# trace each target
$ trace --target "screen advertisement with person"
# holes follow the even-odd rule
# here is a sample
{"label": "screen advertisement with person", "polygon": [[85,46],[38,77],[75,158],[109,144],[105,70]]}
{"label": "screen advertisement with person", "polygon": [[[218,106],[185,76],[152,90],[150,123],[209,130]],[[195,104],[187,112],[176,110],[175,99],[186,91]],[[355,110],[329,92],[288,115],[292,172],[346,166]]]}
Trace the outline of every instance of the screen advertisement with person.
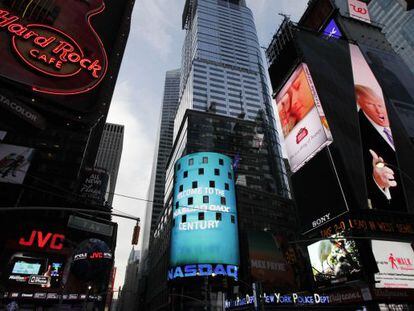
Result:
{"label": "screen advertisement with person", "polygon": [[394,211],[406,211],[406,202],[397,161],[396,156],[396,150],[392,130],[387,111],[386,102],[381,87],[375,77],[358,46],[350,44],[350,49],[355,87],[355,93],[363,151],[366,181],[368,196],[368,207],[370,208]]}
{"label": "screen advertisement with person", "polygon": [[279,92],[276,96],[277,107],[282,130],[284,135],[287,153],[292,172],[296,172],[301,167],[323,148],[332,142],[332,136],[310,73],[307,65],[303,63],[298,66]]}

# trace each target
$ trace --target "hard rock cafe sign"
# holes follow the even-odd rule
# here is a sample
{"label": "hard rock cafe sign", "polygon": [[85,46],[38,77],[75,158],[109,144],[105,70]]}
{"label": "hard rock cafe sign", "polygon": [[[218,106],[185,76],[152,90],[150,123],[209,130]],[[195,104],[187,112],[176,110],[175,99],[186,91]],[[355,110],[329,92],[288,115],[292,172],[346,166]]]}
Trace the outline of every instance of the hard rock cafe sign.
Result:
{"label": "hard rock cafe sign", "polygon": [[53,26],[40,23],[31,23],[34,18],[25,16],[30,9],[29,5],[21,15],[11,7],[5,7],[0,3],[0,59],[1,64],[0,73],[4,77],[29,86],[35,91],[57,95],[67,95],[85,93],[96,87],[104,77],[107,69],[107,56],[101,40],[93,28],[90,22],[91,17],[100,13],[104,10],[103,0],[79,1],[60,0],[55,2],[55,6],[59,8],[58,18],[53,22]]}

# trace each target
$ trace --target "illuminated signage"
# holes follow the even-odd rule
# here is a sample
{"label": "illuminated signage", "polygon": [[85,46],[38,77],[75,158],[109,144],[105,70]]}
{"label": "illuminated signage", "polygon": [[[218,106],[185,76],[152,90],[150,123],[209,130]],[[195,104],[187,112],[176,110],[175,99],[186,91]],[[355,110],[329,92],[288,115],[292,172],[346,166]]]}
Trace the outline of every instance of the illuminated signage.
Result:
{"label": "illuminated signage", "polygon": [[[41,77],[32,78],[21,70],[16,68],[14,73],[9,66],[0,73],[7,77],[32,86],[34,91],[49,93],[57,95],[77,94],[89,91],[98,85],[105,75],[107,68],[107,58],[105,50],[99,37],[94,30],[90,23],[91,17],[103,11],[104,5],[102,2],[100,8],[95,8],[88,12],[77,12],[76,16],[86,13],[85,21],[69,21],[67,16],[72,15],[60,12],[65,22],[59,24],[59,28],[43,24],[26,24],[21,17],[4,7],[0,7],[0,32],[6,33],[11,37],[10,45],[15,55],[21,62]],[[62,27],[73,31],[83,27],[86,32],[82,34],[76,33],[78,39],[73,38],[68,32],[63,30]],[[73,85],[52,78],[65,79],[72,78]],[[72,23],[77,23],[77,28],[73,27]],[[48,79],[55,83],[55,87]],[[0,45],[4,49],[8,47]],[[87,39],[85,33],[89,34]],[[0,43],[4,45],[5,41]]]}
{"label": "illuminated signage", "polygon": [[403,289],[401,288],[414,289],[414,251],[410,243],[388,241],[372,240],[372,250],[378,266],[379,273],[375,274],[375,278],[376,282],[375,287],[380,288],[396,288]]}
{"label": "illuminated signage", "polygon": [[341,38],[342,36],[342,34],[339,28],[334,19],[332,19],[328,24],[323,31],[323,34],[328,37],[331,38],[331,37],[336,38]]}
{"label": "illuminated signage", "polygon": [[179,277],[195,276],[196,270],[201,267],[200,275],[209,275],[216,274],[237,277],[236,271],[229,270],[237,267],[239,263],[239,252],[237,216],[233,167],[231,158],[221,154],[208,152],[189,154],[176,162],[173,208],[173,219],[171,243],[169,280]]}
{"label": "illuminated signage", "polygon": [[367,4],[365,2],[358,0],[348,0],[348,5],[349,13],[352,18],[360,20],[369,23],[371,23]]}
{"label": "illuminated signage", "polygon": [[29,277],[28,284],[37,285],[46,285],[50,282],[50,278],[46,276],[38,275],[32,275]]}
{"label": "illuminated signage", "polygon": [[92,252],[89,254],[85,252],[86,253],[79,253],[74,255],[73,259],[74,261],[90,259],[94,260],[103,259],[112,259],[112,254],[108,252],[104,252],[97,251],[93,252]]}
{"label": "illuminated signage", "polygon": [[169,269],[168,274],[168,280],[172,280],[178,278],[190,277],[203,276],[226,276],[231,277],[237,280],[238,276],[238,267],[233,265],[215,264],[198,264],[196,265],[190,265],[180,266]]}
{"label": "illuminated signage", "polygon": [[41,231],[39,231],[33,230],[27,240],[24,236],[19,239],[19,244],[22,246],[28,246],[26,247],[36,246],[40,248],[45,248],[47,245],[50,249],[57,250],[61,250],[63,247],[63,243],[65,239],[65,236],[61,234],[57,234],[51,233],[49,232],[45,234]]}

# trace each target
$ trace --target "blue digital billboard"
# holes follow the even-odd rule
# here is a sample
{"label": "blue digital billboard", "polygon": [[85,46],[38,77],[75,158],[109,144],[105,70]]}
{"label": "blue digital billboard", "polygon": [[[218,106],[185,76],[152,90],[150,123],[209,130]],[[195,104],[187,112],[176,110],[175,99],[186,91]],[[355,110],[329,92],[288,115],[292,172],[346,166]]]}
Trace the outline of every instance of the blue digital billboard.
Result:
{"label": "blue digital billboard", "polygon": [[237,274],[239,262],[239,249],[237,216],[233,167],[231,158],[221,154],[209,152],[189,154],[177,161],[175,165],[175,176],[173,206],[173,216],[171,242],[170,267],[168,274],[168,280],[185,277],[217,275],[229,276],[237,279]]}

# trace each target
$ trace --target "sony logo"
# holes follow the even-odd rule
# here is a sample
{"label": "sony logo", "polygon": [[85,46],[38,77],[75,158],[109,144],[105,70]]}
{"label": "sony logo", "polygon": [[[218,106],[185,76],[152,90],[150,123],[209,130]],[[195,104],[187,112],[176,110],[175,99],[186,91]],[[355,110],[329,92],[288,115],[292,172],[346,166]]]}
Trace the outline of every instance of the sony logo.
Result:
{"label": "sony logo", "polygon": [[330,217],[330,213],[327,214],[312,222],[312,227],[314,228],[321,225],[326,222],[330,220],[331,219]]}

